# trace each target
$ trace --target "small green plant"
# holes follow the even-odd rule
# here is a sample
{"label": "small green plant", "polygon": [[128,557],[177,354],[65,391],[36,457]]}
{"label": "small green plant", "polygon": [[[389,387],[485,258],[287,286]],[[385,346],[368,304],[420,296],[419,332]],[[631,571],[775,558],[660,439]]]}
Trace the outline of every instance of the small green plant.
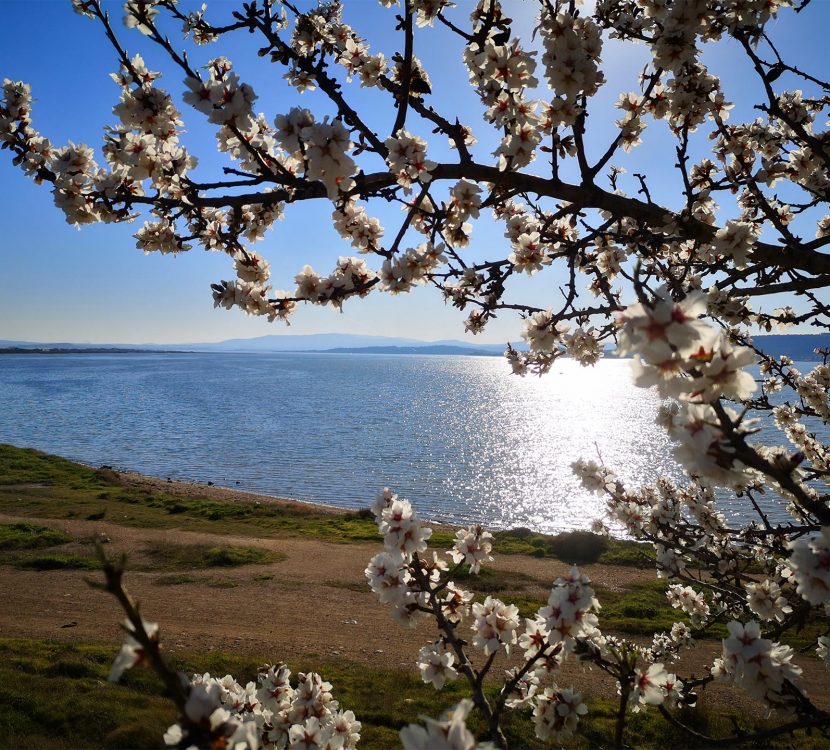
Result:
{"label": "small green plant", "polygon": [[0,551],[32,549],[38,549],[61,545],[72,541],[72,537],[63,531],[42,526],[25,523],[16,523],[14,524],[0,524]]}
{"label": "small green plant", "polygon": [[259,547],[241,547],[219,546],[204,544],[180,544],[160,540],[149,543],[145,548],[143,553],[150,561],[148,567],[158,570],[180,570],[219,567],[235,567],[254,564],[271,564],[285,559],[285,554]]}
{"label": "small green plant", "polygon": [[94,557],[74,554],[66,554],[50,553],[17,559],[14,566],[21,569],[27,569],[41,571],[72,570],[94,570],[100,566]]}

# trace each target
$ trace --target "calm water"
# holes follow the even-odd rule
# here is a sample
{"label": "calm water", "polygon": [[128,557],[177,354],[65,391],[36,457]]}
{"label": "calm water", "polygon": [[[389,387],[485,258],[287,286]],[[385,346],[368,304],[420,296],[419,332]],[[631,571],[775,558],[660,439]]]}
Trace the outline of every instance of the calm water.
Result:
{"label": "calm water", "polygon": [[[271,354],[3,355],[0,359],[0,442],[37,448],[95,465],[105,464],[161,477],[198,480],[268,494],[353,508],[365,507],[385,484],[411,500],[426,518],[450,522],[482,521],[493,527],[527,526],[542,531],[584,528],[603,513],[601,500],[582,491],[569,469],[575,459],[601,457],[620,477],[636,486],[664,474],[679,474],[665,433],[652,422],[659,402],[655,394],[631,386],[628,362],[608,360],[588,369],[566,362],[547,378],[515,378],[502,358],[309,354]],[[725,508],[729,515],[740,515],[739,508]]]}

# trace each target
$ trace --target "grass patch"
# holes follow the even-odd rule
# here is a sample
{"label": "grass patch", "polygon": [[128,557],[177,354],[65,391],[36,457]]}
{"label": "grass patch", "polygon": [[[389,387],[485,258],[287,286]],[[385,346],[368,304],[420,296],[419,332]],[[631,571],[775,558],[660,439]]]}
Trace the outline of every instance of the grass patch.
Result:
{"label": "grass patch", "polygon": [[135,670],[127,676],[124,686],[107,684],[106,677],[117,648],[21,639],[0,639],[0,746],[28,750],[106,748],[153,748],[161,746],[160,735],[175,718],[176,712],[162,696],[157,680],[147,670]]}
{"label": "grass patch", "polygon": [[145,546],[143,553],[151,561],[150,566],[154,569],[167,569],[171,570],[196,569],[219,567],[236,567],[254,564],[268,564],[278,562],[286,558],[286,554],[257,547],[242,547],[214,546],[206,544],[178,544],[166,541],[154,541]]}
{"label": "grass patch", "polygon": [[95,570],[100,568],[100,563],[95,557],[72,554],[65,554],[49,553],[17,558],[14,562],[15,568],[40,571],[73,570]]}
{"label": "grass patch", "polygon": [[520,527],[495,534],[494,552],[505,554],[523,554],[539,557],[550,557],[570,563],[582,565],[595,563],[641,567],[648,566],[650,545],[624,540],[613,539],[586,531],[575,531],[551,535],[534,532],[529,529]]}
{"label": "grass patch", "polygon": [[0,564],[9,564],[21,569],[43,571],[68,570],[90,570],[99,568],[99,561],[93,556],[57,551],[38,552],[36,551],[67,544],[74,540],[71,536],[62,531],[28,523],[0,524]]}
{"label": "grass patch", "polygon": [[655,559],[653,546],[648,543],[636,542],[627,540],[609,539],[608,547],[601,553],[597,561],[602,564],[644,568],[654,568]]}
{"label": "grass patch", "polygon": [[525,591],[528,587],[535,586],[545,587],[545,583],[532,576],[519,572],[500,570],[488,567],[481,568],[477,574],[471,573],[468,565],[464,565],[452,576],[453,580],[464,588],[484,594]]}
{"label": "grass patch", "polygon": [[688,621],[688,617],[680,610],[672,608],[666,597],[667,584],[666,580],[653,580],[636,585],[621,591],[607,588],[598,583],[593,583],[601,608],[599,613],[600,625],[603,630],[632,634],[650,635],[659,630],[670,630],[673,623],[679,621]]}
{"label": "grass patch", "polygon": [[0,444],[0,485],[25,485],[58,486],[82,490],[99,489],[110,483],[107,477],[107,470],[95,470],[62,458],[31,449],[18,448],[10,445]]}
{"label": "grass patch", "polygon": [[[68,518],[84,520],[106,518],[110,523],[139,528],[181,528],[218,534],[265,537],[310,537],[337,543],[381,543],[374,521],[361,512],[338,514],[321,512],[313,506],[289,505],[251,501],[245,498],[226,500],[176,495],[175,491],[151,490],[126,486],[115,471],[105,468],[96,470],[34,450],[0,444],[0,512],[44,518]],[[453,536],[443,531],[433,534],[436,547],[450,547]]]}
{"label": "grass patch", "polygon": [[[162,686],[150,669],[137,668],[126,673],[122,683],[114,686],[105,680],[118,647],[27,639],[0,639],[0,746],[33,750],[87,750],[93,748],[160,748],[163,731],[177,718],[171,702],[162,697]],[[295,674],[299,671],[318,671],[334,685],[333,694],[343,708],[353,710],[362,724],[361,750],[388,750],[399,747],[398,730],[425,715],[437,717],[467,693],[458,681],[439,692],[421,682],[415,669],[379,669],[342,660],[307,659],[289,664]],[[258,665],[281,656],[277,653],[257,657],[221,652],[177,654],[171,659],[173,666],[187,673],[233,674],[242,684],[254,678]],[[704,748],[663,721],[655,710],[650,710],[631,716],[626,736],[627,746],[643,750],[662,750],[667,747]],[[579,735],[557,747],[578,750],[610,747],[616,713],[615,702],[586,696],[589,712],[581,723]],[[701,732],[720,736],[732,732],[731,711],[718,709],[685,711],[682,719]],[[532,723],[516,712],[508,714],[505,731],[512,748],[542,747],[532,734]],[[764,745],[769,750],[817,750],[828,747],[825,739],[798,735]],[[741,715],[735,719],[743,729],[761,728],[766,724]],[[483,739],[484,725],[474,712],[470,722],[471,729]]]}
{"label": "grass patch", "polygon": [[26,523],[17,523],[15,524],[0,524],[0,551],[38,549],[61,545],[72,541],[72,537],[63,531]]}

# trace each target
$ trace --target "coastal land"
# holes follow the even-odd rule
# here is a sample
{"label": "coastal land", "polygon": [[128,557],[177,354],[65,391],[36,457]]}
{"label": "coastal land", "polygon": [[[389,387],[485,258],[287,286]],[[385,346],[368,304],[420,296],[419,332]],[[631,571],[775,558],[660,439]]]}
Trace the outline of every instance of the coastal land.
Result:
{"label": "coastal land", "polygon": [[[363,722],[363,748],[395,748],[398,729],[424,714],[437,716],[466,693],[458,682],[440,693],[421,683],[415,665],[418,649],[436,639],[435,627],[425,620],[412,630],[402,629],[369,589],[362,571],[382,546],[369,512],[351,512],[198,484],[177,482],[103,468],[96,469],[30,450],[0,444],[0,731],[0,746],[28,748],[155,747],[176,714],[150,670],[133,669],[119,686],[106,683],[106,674],[123,638],[116,601],[87,583],[101,578],[92,542],[100,539],[109,557],[127,556],[126,586],[141,603],[144,618],[160,624],[163,650],[183,672],[233,673],[244,685],[262,662],[287,661],[294,671],[320,671],[334,686],[333,694]],[[665,601],[666,582],[656,580],[648,548],[582,533],[547,536],[519,529],[495,534],[494,558],[477,577],[465,571],[457,581],[480,599],[490,594],[517,605],[528,616],[546,601],[551,583],[576,563],[591,577],[601,604],[600,623],[604,631],[647,643],[649,634],[682,618]],[[605,674],[585,670],[572,658],[556,677],[557,683],[584,691],[590,711],[581,734],[565,747],[592,748],[615,722],[615,685]],[[701,692],[699,728],[710,733],[730,732],[732,716],[744,726],[763,726],[765,710],[747,695],[713,685]],[[650,711],[634,716],[631,742],[640,749],[701,747]],[[823,709],[830,709],[824,665],[811,655],[800,657],[808,692]],[[676,667],[679,673],[702,673],[721,649],[717,630]],[[430,546],[442,551],[452,545],[452,529],[435,525]],[[816,636],[810,623],[790,645],[802,646]],[[528,721],[507,727],[519,748]],[[827,747],[820,738],[799,737],[797,748]],[[492,673],[499,674],[512,663],[503,657]]]}
{"label": "coastal land", "polygon": [[176,350],[159,350],[131,349],[112,347],[47,347],[37,348],[15,347],[0,347],[0,355],[5,354],[25,354],[29,355],[46,354],[137,354],[171,354],[182,353]]}
{"label": "coastal land", "polygon": [[[407,355],[480,356],[503,356],[507,342],[489,343],[467,340],[424,341],[381,336],[328,333],[303,335],[283,334],[269,335],[246,339],[230,339],[218,342],[194,342],[159,345],[151,343],[139,344],[108,343],[96,344],[83,344],[64,342],[41,342],[0,340],[0,354],[49,353],[77,354],[126,353],[285,353]],[[777,357],[786,356],[795,361],[822,361],[826,351],[830,351],[830,333],[811,334],[763,334],[755,337],[755,344],[769,356]],[[604,356],[613,358],[617,356],[614,346],[608,343]],[[512,341],[512,345],[519,350],[526,351],[527,345],[521,341]]]}

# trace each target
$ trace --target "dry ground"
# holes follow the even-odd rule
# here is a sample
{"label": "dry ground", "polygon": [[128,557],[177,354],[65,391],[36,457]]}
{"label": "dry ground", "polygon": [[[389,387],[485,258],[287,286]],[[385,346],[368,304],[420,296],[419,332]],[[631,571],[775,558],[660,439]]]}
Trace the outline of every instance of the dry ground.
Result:
{"label": "dry ground", "polygon": [[[0,523],[27,522],[63,529],[77,539],[87,539],[101,532],[110,539],[107,549],[111,554],[123,552],[140,568],[147,543],[158,541],[193,544],[256,546],[280,552],[286,557],[272,564],[192,571],[193,581],[176,585],[160,585],[163,572],[131,570],[126,577],[128,588],[143,604],[143,617],[160,623],[164,647],[169,650],[235,650],[272,660],[337,657],[374,666],[412,669],[419,648],[436,637],[428,621],[408,631],[393,623],[388,607],[380,605],[366,585],[363,571],[368,561],[380,548],[379,544],[340,544],[305,538],[272,539],[195,533],[184,529],[138,529],[100,521],[39,519],[0,514]],[[120,643],[120,613],[113,598],[90,587],[85,579],[99,575],[88,571],[33,571],[4,566],[0,570],[0,630],[1,636]],[[540,599],[553,580],[568,569],[567,563],[521,555],[502,555],[492,564],[495,569],[520,573],[535,579],[526,593],[538,593]],[[583,567],[590,577],[607,588],[625,588],[654,578],[652,570],[594,564]],[[119,478],[130,485],[227,500],[242,493],[203,485],[172,483],[123,473]],[[817,658],[801,658],[807,690],[820,706],[830,709],[827,672]],[[612,696],[615,688],[608,677],[596,671],[580,674],[581,666],[571,663],[559,683],[569,684],[571,679],[588,693]],[[678,667],[679,673],[702,672],[719,650],[718,641],[703,642]],[[707,690],[704,702],[728,700],[742,710],[760,714],[762,708],[746,696],[714,687]],[[260,496],[259,502],[284,502]]]}

